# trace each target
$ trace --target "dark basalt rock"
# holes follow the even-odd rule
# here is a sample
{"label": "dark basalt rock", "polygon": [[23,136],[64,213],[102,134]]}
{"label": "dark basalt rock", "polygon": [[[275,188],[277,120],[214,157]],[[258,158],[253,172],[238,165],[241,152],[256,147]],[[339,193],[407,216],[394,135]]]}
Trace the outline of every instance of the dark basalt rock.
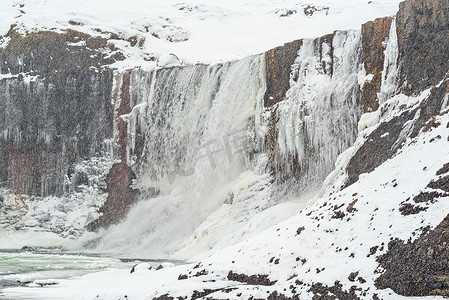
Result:
{"label": "dark basalt rock", "polygon": [[[43,196],[52,195],[62,196],[65,192],[64,183],[72,165],[103,151],[103,140],[112,138],[112,119],[113,113],[110,98],[112,87],[112,71],[98,68],[116,61],[112,58],[105,58],[104,49],[115,50],[112,46],[108,45],[105,39],[91,37],[85,34],[70,30],[62,34],[44,31],[22,36],[12,28],[7,35],[12,39],[5,48],[0,50],[0,65],[1,73],[26,73],[39,76],[36,80],[29,82],[24,80],[22,74],[15,78],[0,80],[0,130],[4,133],[0,143],[0,185],[22,194]],[[77,42],[84,42],[86,47],[72,46]]]}
{"label": "dark basalt rock", "polygon": [[434,230],[424,233],[417,239],[413,242],[405,242],[396,239],[390,242],[388,246],[388,252],[378,258],[378,262],[385,271],[381,276],[377,278],[375,283],[376,287],[381,289],[390,288],[398,294],[406,296],[423,296],[434,295],[449,296],[449,249],[448,245],[449,237],[449,214]]}
{"label": "dark basalt rock", "polygon": [[421,213],[419,212],[425,211],[429,208],[425,207],[423,207],[414,205],[409,203],[405,203],[400,206],[399,211],[400,211],[402,215],[406,216]]}
{"label": "dark basalt rock", "polygon": [[274,291],[268,296],[267,300],[298,300],[300,299],[298,295],[294,295],[290,297],[276,291]]}
{"label": "dark basalt rock", "polygon": [[251,285],[258,285],[269,286],[273,285],[277,282],[276,281],[272,281],[270,280],[268,275],[259,275],[261,274],[255,275],[249,275],[236,273],[232,271],[229,271],[227,278],[227,279],[231,281],[235,281],[248,284]]}
{"label": "dark basalt rock", "polygon": [[438,198],[448,196],[449,194],[445,194],[438,192],[422,192],[413,198],[413,201],[416,203],[425,203],[429,204],[430,203],[434,203]]}
{"label": "dark basalt rock", "polygon": [[445,176],[435,181],[430,182],[428,186],[430,188],[442,190],[448,193],[449,193],[449,176]]}
{"label": "dark basalt rock", "polygon": [[153,300],[172,300],[176,299],[168,294],[163,294],[165,295],[162,295],[158,297],[153,297]]}
{"label": "dark basalt rock", "polygon": [[360,299],[355,292],[362,289],[355,287],[357,286],[352,286],[348,292],[342,289],[343,285],[338,281],[336,281],[333,286],[328,286],[321,283],[314,283],[308,291],[313,293],[315,295],[311,298],[314,300],[337,300],[335,299],[344,300],[356,300]]}
{"label": "dark basalt rock", "polygon": [[440,78],[440,80],[444,80],[439,86],[438,88],[434,87],[431,89],[431,93],[429,97],[424,101],[419,105],[420,112],[419,118],[415,122],[413,129],[410,136],[413,137],[417,136],[421,129],[427,131],[436,126],[435,122],[428,122],[431,118],[440,114],[445,96],[449,90],[449,74],[444,78]]}
{"label": "dark basalt rock", "polygon": [[0,185],[11,189],[22,194],[43,196],[52,195],[61,196],[64,192],[64,182],[71,166],[92,156],[99,155],[105,150],[103,143],[106,139],[112,138],[112,124],[113,112],[110,97],[112,86],[112,71],[104,70],[98,73],[92,73],[86,69],[81,69],[70,74],[66,73],[59,73],[50,79],[43,77],[28,83],[20,78],[4,79],[0,82],[0,129],[3,133],[0,143]]}
{"label": "dark basalt rock", "polygon": [[442,168],[437,171],[436,175],[440,175],[444,174],[449,173],[449,163],[445,163],[447,164],[444,164]]}
{"label": "dark basalt rock", "polygon": [[397,17],[397,27],[399,54],[400,70],[399,86],[405,94],[411,95],[415,95],[426,88],[437,84],[449,70],[449,61],[448,57],[449,41],[449,0],[409,0],[400,3],[399,10]]}

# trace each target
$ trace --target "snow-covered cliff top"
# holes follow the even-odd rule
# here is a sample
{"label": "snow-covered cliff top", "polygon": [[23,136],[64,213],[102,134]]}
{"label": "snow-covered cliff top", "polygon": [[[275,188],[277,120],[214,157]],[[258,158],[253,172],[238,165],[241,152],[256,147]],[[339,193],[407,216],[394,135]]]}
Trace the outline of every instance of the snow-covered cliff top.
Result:
{"label": "snow-covered cliff top", "polygon": [[[152,57],[158,57],[164,54],[173,53],[183,60],[191,63],[230,60],[262,52],[290,41],[301,38],[321,36],[337,29],[346,29],[359,28],[362,23],[376,18],[396,14],[400,0],[315,0],[311,1],[303,0],[230,0],[226,1],[212,0],[198,0],[194,1],[168,0],[161,1],[153,0],[99,0],[95,1],[81,0],[64,1],[58,0],[5,0],[0,2],[0,36],[6,34],[12,24],[17,24],[20,31],[53,30],[72,29],[96,35],[110,36],[112,32],[124,40],[114,40],[115,45],[125,50],[126,64],[142,65],[146,63],[151,65],[155,62],[146,62]],[[140,42],[131,47],[129,42],[124,41],[134,36]]]}

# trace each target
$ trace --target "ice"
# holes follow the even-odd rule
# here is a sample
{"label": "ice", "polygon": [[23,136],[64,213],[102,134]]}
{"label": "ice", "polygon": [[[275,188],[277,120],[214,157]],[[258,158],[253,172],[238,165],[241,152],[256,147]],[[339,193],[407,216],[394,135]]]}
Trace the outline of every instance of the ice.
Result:
{"label": "ice", "polygon": [[396,21],[395,18],[392,22],[390,29],[389,37],[386,48],[384,52],[385,57],[384,61],[384,65],[382,75],[381,90],[379,94],[379,103],[382,104],[388,99],[394,96],[397,88],[398,65],[398,44],[396,28]]}
{"label": "ice", "polygon": [[361,114],[361,110],[358,104],[358,74],[362,68],[361,61],[360,31],[336,31],[331,45],[325,42],[321,45],[319,40],[306,39],[298,53],[298,57],[292,67],[292,73],[290,83],[291,87],[287,94],[287,100],[280,102],[277,111],[279,120],[275,126],[279,132],[277,142],[280,159],[276,163],[286,169],[287,177],[291,177],[295,170],[294,160],[298,161],[301,169],[299,181],[295,183],[297,189],[304,190],[316,188],[333,168],[338,155],[353,143],[357,135],[357,123]]}

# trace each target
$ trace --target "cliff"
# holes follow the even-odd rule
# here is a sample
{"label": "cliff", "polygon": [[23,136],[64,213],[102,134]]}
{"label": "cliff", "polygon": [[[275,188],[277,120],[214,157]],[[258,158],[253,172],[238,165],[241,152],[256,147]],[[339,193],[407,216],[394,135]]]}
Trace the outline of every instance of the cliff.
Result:
{"label": "cliff", "polygon": [[[395,17],[380,18],[362,25],[360,29],[337,31],[318,38],[301,39],[240,60],[214,64],[178,65],[150,69],[115,70],[112,64],[123,59],[121,52],[106,39],[70,30],[63,32],[44,31],[21,35],[12,27],[8,34],[9,44],[0,50],[0,132],[0,226],[12,230],[46,230],[74,240],[80,239],[83,249],[147,252],[184,259],[199,253],[211,254],[196,266],[188,265],[167,273],[167,282],[182,282],[183,289],[150,287],[146,296],[156,299],[172,299],[176,297],[267,297],[271,299],[371,299],[388,298],[392,293],[407,296],[448,295],[446,247],[442,246],[448,226],[447,188],[449,63],[449,0],[406,0]],[[293,210],[283,202],[302,199]],[[86,237],[82,235],[87,229],[98,232]],[[308,194],[318,195],[306,205]]]}

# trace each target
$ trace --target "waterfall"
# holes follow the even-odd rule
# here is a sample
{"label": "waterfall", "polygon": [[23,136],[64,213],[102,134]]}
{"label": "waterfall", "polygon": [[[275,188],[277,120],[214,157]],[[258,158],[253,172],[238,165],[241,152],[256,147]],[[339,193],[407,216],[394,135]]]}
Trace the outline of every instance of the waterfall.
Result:
{"label": "waterfall", "polygon": [[[363,68],[360,31],[338,31],[326,38],[304,40],[291,69],[290,86],[285,99],[271,108],[263,108],[263,100],[266,87],[265,61],[263,55],[249,57],[243,60],[208,66],[204,65],[164,68],[151,71],[133,70],[130,75],[129,91],[130,112],[119,117],[127,122],[126,161],[138,175],[133,186],[141,192],[138,201],[131,209],[124,221],[87,239],[97,251],[131,252],[139,255],[166,256],[184,247],[182,258],[194,253],[194,249],[202,251],[237,240],[234,235],[246,225],[260,212],[274,205],[317,189],[333,168],[338,155],[351,145],[357,136],[357,123],[361,114],[359,78]],[[266,130],[276,130],[275,155],[265,148]],[[273,116],[277,120],[273,127],[269,123]]]}
{"label": "waterfall", "polygon": [[264,61],[262,54],[237,61],[208,66],[199,65],[161,69],[150,71],[135,70],[131,72],[130,89],[130,103],[133,108],[131,113],[119,117],[127,121],[127,160],[138,176],[134,186],[140,190],[140,198],[123,222],[99,233],[99,243],[95,249],[102,251],[132,252],[155,256],[166,255],[178,250],[182,242],[214,211],[229,199],[231,189],[241,174],[254,168],[254,157],[259,150],[262,102],[265,89]]}
{"label": "waterfall", "polygon": [[[0,163],[11,169],[9,173],[0,173],[0,180],[13,179],[15,186],[28,191],[30,184],[22,178],[38,182],[39,195],[27,197],[23,206],[6,186],[1,193],[7,195],[0,224],[21,224],[20,229],[39,228],[73,240],[73,248],[91,249],[97,252],[115,252],[154,257],[165,257],[177,252],[181,258],[234,243],[276,223],[301,209],[310,195],[314,195],[327,175],[332,171],[337,157],[354,142],[357,135],[357,123],[362,112],[360,100],[361,78],[367,78],[364,73],[360,31],[341,31],[316,39],[305,39],[285,46],[280,53],[287,54],[288,59],[271,56],[272,66],[281,66],[270,76],[265,53],[230,62],[208,65],[204,64],[158,68],[150,70],[136,69],[86,76],[80,73],[78,77],[62,76],[60,81],[3,82],[0,91],[9,100],[0,106],[6,119],[11,115],[30,114],[19,120],[27,126],[35,119],[40,122],[36,132],[32,131],[35,143],[57,145],[36,154],[38,163],[41,155],[52,156],[41,163],[49,171],[37,180],[32,175],[20,172],[30,160],[25,156],[16,156],[5,147],[0,150],[6,153]],[[8,84],[19,84],[25,91],[38,88],[46,93],[26,92],[28,99],[42,102],[42,112],[16,107],[10,98]],[[0,128],[0,143],[20,144],[29,137],[16,129],[12,120]],[[265,94],[273,84],[278,85],[273,91],[282,91],[270,105],[265,102]],[[394,38],[385,65],[394,73]],[[63,114],[58,114],[56,102],[64,98]],[[54,138],[56,130],[62,130],[62,143]],[[10,212],[17,210],[21,213],[13,218]],[[282,73],[282,85],[278,80],[278,71]],[[57,160],[61,151],[65,160]],[[56,183],[58,194],[51,191]],[[87,228],[100,231],[83,232]]]}

